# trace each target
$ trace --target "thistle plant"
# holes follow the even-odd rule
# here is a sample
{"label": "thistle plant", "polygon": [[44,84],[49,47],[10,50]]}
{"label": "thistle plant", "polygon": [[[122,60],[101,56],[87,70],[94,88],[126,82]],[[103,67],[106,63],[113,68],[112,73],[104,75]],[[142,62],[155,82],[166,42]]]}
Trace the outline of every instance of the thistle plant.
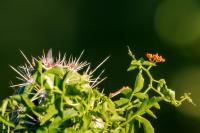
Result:
{"label": "thistle plant", "polygon": [[146,53],[148,60],[144,60],[143,58],[137,59],[134,54],[133,55],[129,48],[128,52],[132,60],[128,71],[138,71],[134,86],[125,86],[114,92],[112,92],[108,95],[104,94],[98,86],[105,78],[100,78],[104,71],[103,71],[96,77],[93,76],[95,72],[108,58],[104,59],[96,68],[91,69],[91,64],[86,61],[80,62],[83,53],[83,51],[77,59],[71,56],[68,58],[64,53],[63,57],[59,52],[57,59],[52,56],[52,50],[49,50],[47,54],[44,53],[41,57],[36,58],[32,56],[32,62],[27,58],[23,52],[21,52],[26,61],[26,64],[16,68],[12,66],[10,67],[18,74],[17,78],[22,82],[16,84],[12,84],[11,86],[16,91],[13,95],[3,100],[0,109],[0,131],[4,133],[57,133],[132,133],[136,132],[139,128],[143,129],[145,133],[154,133],[154,129],[149,120],[145,116],[146,113],[156,119],[156,116],[152,110],[152,108],[160,109],[159,103],[163,101],[167,102],[177,107],[181,105],[184,100],[192,103],[192,99],[189,97],[190,93],[186,93],[177,100],[174,91],[168,87],[164,79],[155,79],[151,73],[151,69],[157,66],[158,63],[166,62],[165,60],[161,55]]}

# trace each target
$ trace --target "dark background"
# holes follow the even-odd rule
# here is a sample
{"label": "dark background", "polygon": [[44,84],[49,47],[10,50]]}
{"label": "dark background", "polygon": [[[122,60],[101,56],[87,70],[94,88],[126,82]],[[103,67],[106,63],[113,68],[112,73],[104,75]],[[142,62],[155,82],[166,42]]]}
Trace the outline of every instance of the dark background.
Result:
{"label": "dark background", "polygon": [[100,85],[104,88],[107,93],[111,90],[119,89],[121,86],[128,85],[133,86],[134,82],[135,73],[127,73],[126,69],[130,63],[130,59],[127,54],[127,44],[133,50],[137,57],[144,56],[146,52],[159,53],[163,55],[166,59],[166,63],[159,65],[154,73],[156,78],[166,78],[169,85],[176,90],[178,98],[184,92],[191,92],[196,106],[185,104],[181,107],[177,108],[172,107],[162,102],[161,110],[156,113],[158,117],[157,121],[152,119],[153,125],[157,133],[174,133],[178,132],[187,133],[200,133],[200,108],[198,105],[200,102],[199,93],[200,95],[200,1],[196,0],[125,0],[121,1],[111,0],[58,0],[54,1],[28,0],[0,0],[0,57],[1,61],[0,72],[0,81],[1,85],[0,89],[0,100],[12,94],[13,90],[8,87],[11,80],[16,83],[15,77],[16,73],[9,68],[9,64],[15,66],[23,64],[24,60],[19,51],[20,48],[28,57],[41,55],[43,50],[47,50],[51,47],[56,54],[59,51],[68,55],[72,54],[78,56],[82,50],[86,50],[82,60],[87,60],[92,63],[94,67],[105,58],[111,54],[111,58],[101,67],[106,69],[106,75],[108,79]]}

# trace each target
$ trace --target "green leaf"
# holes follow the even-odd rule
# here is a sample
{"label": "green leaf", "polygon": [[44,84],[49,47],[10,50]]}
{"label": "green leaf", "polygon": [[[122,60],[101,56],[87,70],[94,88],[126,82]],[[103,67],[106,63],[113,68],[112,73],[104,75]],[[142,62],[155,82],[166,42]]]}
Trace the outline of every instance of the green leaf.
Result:
{"label": "green leaf", "polygon": [[36,107],[35,106],[33,102],[31,102],[31,101],[27,96],[23,95],[21,96],[26,105],[30,108]]}
{"label": "green leaf", "polygon": [[129,99],[125,98],[121,98],[113,103],[117,104],[115,105],[118,107],[128,103],[129,101]]}
{"label": "green leaf", "polygon": [[132,59],[131,64],[127,70],[127,71],[131,71],[137,69],[139,65],[140,66],[141,65],[140,61],[134,60],[133,61]]}
{"label": "green leaf", "polygon": [[78,72],[72,71],[70,71],[66,74],[65,75],[64,79],[63,84],[69,85],[73,85],[79,83],[80,79],[81,81],[81,76]]}
{"label": "green leaf", "polygon": [[53,120],[50,125],[49,127],[49,131],[50,130],[54,128],[57,128],[62,124],[63,120],[60,116],[58,116],[54,119]]}
{"label": "green leaf", "polygon": [[119,114],[113,114],[115,115],[111,116],[110,120],[113,121],[124,121],[127,120],[123,117],[118,115]]}
{"label": "green leaf", "polygon": [[138,116],[134,119],[138,120],[142,125],[143,123],[144,132],[147,133],[154,133],[154,129],[150,122],[145,118],[140,116]]}
{"label": "green leaf", "polygon": [[84,133],[97,133],[92,130],[86,130],[88,131],[84,131]]}
{"label": "green leaf", "polygon": [[56,128],[49,130],[48,133],[63,133],[60,129]]}
{"label": "green leaf", "polygon": [[47,121],[51,119],[54,115],[58,113],[58,111],[53,103],[52,105],[50,105],[46,112],[47,113],[43,116],[42,116],[40,125],[42,125]]}
{"label": "green leaf", "polygon": [[64,131],[64,133],[77,133],[76,130],[75,130],[72,128],[66,128]]}
{"label": "green leaf", "polygon": [[144,61],[143,60],[142,65],[149,66],[156,66],[156,64],[152,62],[148,61]]}
{"label": "green leaf", "polygon": [[144,101],[139,109],[137,113],[140,115],[144,114],[146,111],[147,110],[151,108],[151,107],[156,105],[161,99],[162,101],[162,98],[156,97],[152,97],[151,99],[147,100]]}
{"label": "green leaf", "polygon": [[147,112],[146,113],[153,117],[153,118],[157,119],[156,115],[149,109],[145,111]]}
{"label": "green leaf", "polygon": [[155,103],[154,106],[156,109],[160,109],[160,107],[159,103]]}
{"label": "green leaf", "polygon": [[148,94],[143,93],[139,92],[133,95],[138,98],[143,100],[144,99],[148,99]]}
{"label": "green leaf", "polygon": [[42,76],[44,83],[43,82],[45,89],[52,89],[54,86],[54,77],[56,76],[50,73],[46,73],[42,75]]}
{"label": "green leaf", "polygon": [[[94,116],[92,116],[92,119],[94,120],[92,120],[90,125],[91,129],[103,129],[105,125],[105,123],[102,118]],[[108,120],[107,117],[106,119]],[[102,115],[104,115],[103,113]]]}
{"label": "green leaf", "polygon": [[130,124],[129,131],[128,133],[134,133],[135,131],[134,122],[130,122],[132,123],[128,123]]}
{"label": "green leaf", "polygon": [[71,109],[67,109],[63,111],[63,119],[64,121],[74,117],[78,115],[78,112],[72,108]]}
{"label": "green leaf", "polygon": [[36,69],[41,75],[42,71],[42,61],[38,61],[36,65]]}
{"label": "green leaf", "polygon": [[15,127],[14,123],[11,122],[6,120],[6,119],[1,116],[0,117],[0,121],[6,125],[11,127]]}
{"label": "green leaf", "polygon": [[[127,123],[125,129],[127,133],[134,133],[134,120],[130,121],[132,122]],[[133,114],[134,114],[132,110],[130,110],[125,114],[127,115],[126,119],[132,118],[130,117],[133,116]]]}
{"label": "green leaf", "polygon": [[136,93],[142,90],[142,89],[144,85],[144,79],[142,75],[142,71],[140,71],[137,76],[136,78],[134,90],[134,93]]}
{"label": "green leaf", "polygon": [[18,124],[15,128],[14,130],[16,131],[25,129],[28,128],[24,125]]}
{"label": "green leaf", "polygon": [[132,66],[137,66],[141,65],[140,61],[134,60],[132,60],[131,63]]}
{"label": "green leaf", "polygon": [[63,77],[66,72],[62,67],[53,67],[53,68],[46,71],[45,72],[44,74],[51,74],[61,77]]}
{"label": "green leaf", "polygon": [[160,79],[157,86],[158,91],[162,90],[161,89],[162,87],[163,89],[163,87],[166,83],[164,79]]}
{"label": "green leaf", "polygon": [[130,97],[132,93],[132,89],[130,87],[126,87],[126,89],[125,89],[120,93],[124,96],[126,97],[124,98],[129,98]]}
{"label": "green leaf", "polygon": [[110,130],[110,133],[122,133],[120,126],[119,128],[113,129],[115,130]]}
{"label": "green leaf", "polygon": [[2,109],[1,112],[2,110],[2,115],[3,117],[6,111],[9,99],[5,99],[4,101],[3,99],[3,103],[1,109]]}
{"label": "green leaf", "polygon": [[63,111],[63,116],[62,114],[63,117],[58,116],[56,117],[54,118],[56,119],[53,119],[49,127],[49,131],[50,130],[54,128],[58,128],[61,124],[62,125],[64,121],[65,123],[65,121],[78,115],[78,112],[72,108],[71,109],[67,109]]}
{"label": "green leaf", "polygon": [[127,70],[128,71],[132,71],[138,68],[138,66],[131,65]]}
{"label": "green leaf", "polygon": [[37,129],[36,132],[37,133],[49,133],[47,129],[43,127],[41,127]]}
{"label": "green leaf", "polygon": [[93,117],[89,114],[85,114],[82,118],[82,125],[81,130],[83,131],[87,131],[89,128],[89,126],[91,122],[92,118],[90,117]]}
{"label": "green leaf", "polygon": [[14,95],[10,96],[10,99],[14,100],[20,103],[21,101],[22,100],[20,95]]}

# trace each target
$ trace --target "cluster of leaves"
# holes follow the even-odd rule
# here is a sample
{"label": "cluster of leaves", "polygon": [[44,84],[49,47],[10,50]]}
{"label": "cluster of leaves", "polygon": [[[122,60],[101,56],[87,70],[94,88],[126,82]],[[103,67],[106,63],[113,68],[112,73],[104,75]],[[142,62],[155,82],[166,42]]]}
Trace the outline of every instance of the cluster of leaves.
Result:
{"label": "cluster of leaves", "polygon": [[[55,64],[52,60],[46,63],[52,63],[47,65],[48,68],[44,67],[45,63],[44,60],[38,60],[34,66],[29,70],[29,68],[24,70],[28,71],[28,75],[31,80],[28,80],[23,86],[17,85],[18,89],[15,94],[3,100],[0,110],[0,131],[7,133],[23,132],[30,133],[77,133],[75,132],[84,133],[134,133],[137,125],[143,125],[141,126],[146,133],[154,133],[154,129],[149,121],[144,116],[144,114],[148,114],[156,119],[156,115],[152,111],[153,107],[160,109],[159,102],[164,101],[171,103],[172,105],[179,106],[184,100],[192,101],[187,93],[178,100],[176,100],[174,91],[168,88],[164,79],[156,80],[153,77],[150,72],[151,68],[156,66],[156,63],[151,61],[146,61],[142,59],[137,60],[129,49],[129,54],[132,58],[132,61],[128,71],[135,70],[139,70],[136,78],[134,87],[132,88],[127,86],[107,96],[102,93],[98,88],[91,85],[90,74],[85,73],[81,73],[76,69],[69,69],[69,67],[64,67],[63,63],[57,63],[60,65],[52,65]],[[72,67],[78,63],[74,61],[67,65]],[[142,77],[147,74],[148,80]],[[154,93],[150,93],[151,90]]]}

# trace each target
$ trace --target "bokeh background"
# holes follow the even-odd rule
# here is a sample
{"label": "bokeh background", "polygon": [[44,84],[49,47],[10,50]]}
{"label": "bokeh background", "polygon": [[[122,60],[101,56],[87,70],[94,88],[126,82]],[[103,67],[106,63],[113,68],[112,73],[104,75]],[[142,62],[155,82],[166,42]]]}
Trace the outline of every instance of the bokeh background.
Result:
{"label": "bokeh background", "polygon": [[24,60],[19,51],[20,48],[28,57],[41,55],[43,50],[47,50],[51,47],[56,54],[59,51],[68,55],[72,54],[78,56],[82,50],[86,50],[82,60],[87,60],[92,63],[94,67],[106,57],[111,54],[111,58],[101,67],[106,69],[106,75],[108,79],[100,85],[107,93],[112,90],[118,89],[124,85],[128,85],[133,86],[134,82],[135,73],[127,73],[126,69],[130,63],[130,59],[127,54],[127,44],[131,48],[138,57],[144,56],[146,52],[159,53],[163,55],[166,59],[166,63],[159,65],[154,73],[157,78],[165,78],[171,88],[175,89],[178,97],[184,92],[191,92],[196,106],[185,104],[181,107],[177,108],[172,107],[167,104],[162,103],[161,111],[155,113],[159,116],[157,120],[152,119],[153,125],[157,133],[175,133],[179,132],[186,133],[200,133],[200,37],[200,0],[125,0],[121,1],[111,0],[52,0],[45,1],[37,0],[0,0],[0,81],[1,85],[0,90],[0,98],[1,100],[14,92],[8,87],[11,80],[16,83],[15,77],[16,73],[9,68],[9,64],[15,66],[23,64]]}

